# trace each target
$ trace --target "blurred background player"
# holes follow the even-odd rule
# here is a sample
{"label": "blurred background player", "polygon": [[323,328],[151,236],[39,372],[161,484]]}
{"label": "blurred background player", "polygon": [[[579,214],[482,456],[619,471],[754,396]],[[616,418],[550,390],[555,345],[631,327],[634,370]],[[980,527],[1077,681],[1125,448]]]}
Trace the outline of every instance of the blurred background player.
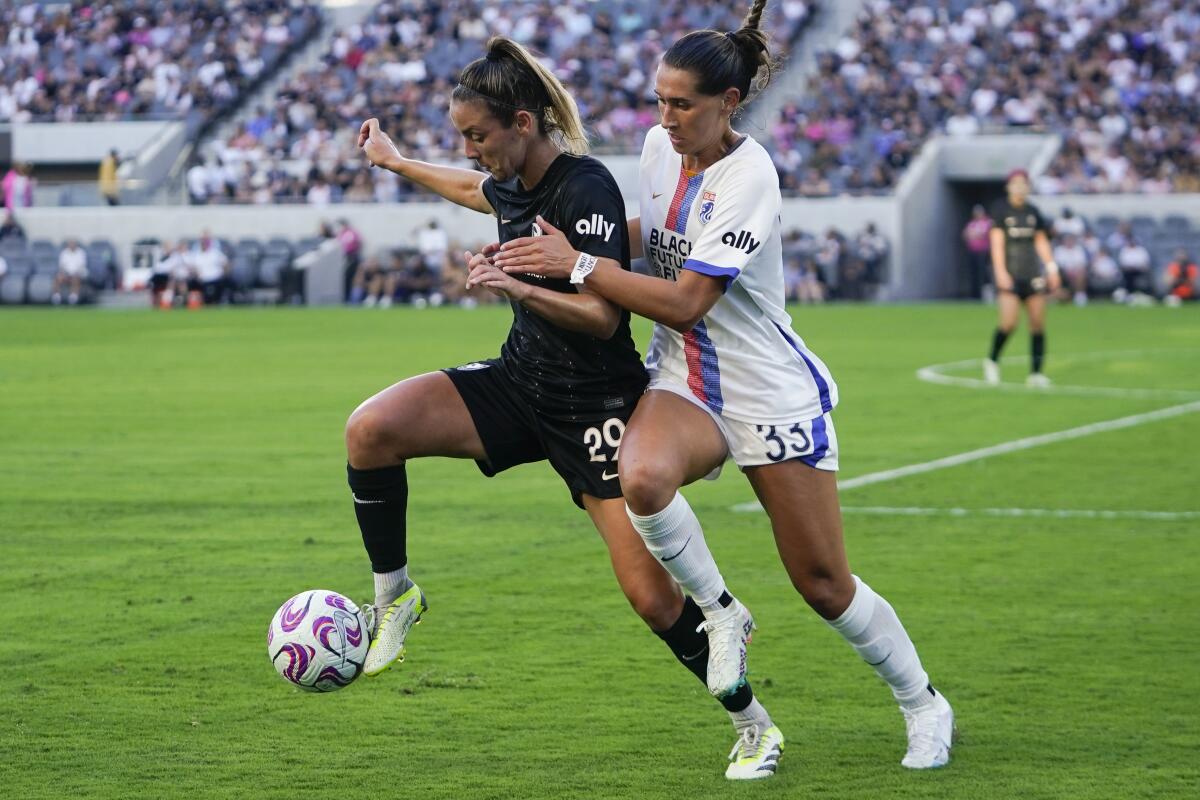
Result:
{"label": "blurred background player", "polygon": [[[618,453],[623,431],[648,380],[629,330],[629,313],[574,282],[511,276],[496,267],[485,254],[467,254],[470,285],[483,286],[510,300],[515,320],[499,357],[404,380],[363,402],[347,422],[348,477],[356,514],[374,574],[378,623],[363,671],[376,676],[403,655],[408,631],[427,608],[424,594],[409,577],[406,546],[407,460],[425,456],[472,458],[487,477],[519,464],[547,460],[567,484],[575,503],[586,510],[607,546],[617,580],[635,610],[694,675],[705,682],[709,663],[702,611],[682,594],[630,524],[618,477]],[[630,254],[623,199],[612,177],[600,162],[583,155],[588,143],[575,105],[558,80],[518,43],[497,36],[486,45],[486,55],[465,68],[451,97],[450,117],[464,140],[465,154],[491,174],[405,159],[373,118],[363,123],[358,142],[369,160],[462,206],[497,216],[500,241],[554,228],[570,230],[573,245],[629,269]],[[745,683],[720,700],[740,734],[770,718]],[[770,771],[729,777],[764,778],[775,770]]]}
{"label": "blurred background player", "polygon": [[1011,172],[1006,179],[1006,199],[997,202],[992,211],[991,254],[997,298],[999,319],[988,357],[984,362],[984,378],[990,384],[1000,383],[999,359],[1006,341],[1018,324],[1021,306],[1025,308],[1031,330],[1031,370],[1026,384],[1036,387],[1048,387],[1051,381],[1042,373],[1045,354],[1046,292],[1057,292],[1061,282],[1047,234],[1048,227],[1042,213],[1027,200],[1030,188],[1027,171],[1019,169]]}
{"label": "blurred background player", "polygon": [[976,204],[973,209],[971,218],[963,229],[962,236],[968,252],[968,267],[971,289],[971,297],[978,299],[989,299],[985,294],[985,288],[991,286],[990,241],[991,219],[983,205]]}
{"label": "blurred background player", "polygon": [[[908,745],[902,766],[921,770],[948,764],[954,723],[951,705],[933,688],[909,636],[892,607],[850,571],[844,545],[836,478],[837,442],[830,413],[837,401],[837,388],[828,370],[791,330],[791,317],[785,312],[779,178],[769,155],[753,137],[733,131],[730,121],[770,63],[766,34],[758,27],[766,0],[757,0],[736,32],[696,31],[681,38],[665,54],[655,82],[662,124],[649,130],[640,163],[640,218],[630,221],[631,238],[640,243],[654,275],[632,274],[613,259],[590,259],[555,229],[503,245],[496,261],[507,270],[571,279],[656,323],[646,362],[651,381],[626,433],[619,464],[629,515],[649,549],[703,610],[709,642],[709,691],[719,697],[738,688],[745,679],[747,643],[755,623],[748,609],[730,594],[706,543],[703,530],[679,487],[716,473],[730,457],[743,470],[770,519],[781,561],[804,600],[888,683],[906,721]],[[727,775],[748,777],[776,767],[785,739],[769,718],[744,732]]]}
{"label": "blurred background player", "polygon": [[1178,305],[1186,301],[1191,301],[1195,299],[1200,285],[1200,269],[1195,262],[1191,261],[1186,250],[1182,249],[1176,250],[1173,259],[1167,266],[1164,272],[1164,278],[1166,285],[1165,302],[1170,305]]}

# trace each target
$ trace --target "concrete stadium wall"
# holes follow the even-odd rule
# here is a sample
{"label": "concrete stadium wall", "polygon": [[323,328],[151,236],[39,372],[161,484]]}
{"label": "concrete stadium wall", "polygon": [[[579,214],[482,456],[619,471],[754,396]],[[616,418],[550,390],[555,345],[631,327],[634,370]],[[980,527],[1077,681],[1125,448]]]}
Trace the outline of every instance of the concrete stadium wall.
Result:
{"label": "concrete stadium wall", "polygon": [[172,127],[182,127],[179,123],[167,121],[132,121],[128,122],[46,123],[16,123],[11,126],[13,160],[29,161],[35,164],[78,164],[97,163],[114,147],[123,157],[139,154]]}

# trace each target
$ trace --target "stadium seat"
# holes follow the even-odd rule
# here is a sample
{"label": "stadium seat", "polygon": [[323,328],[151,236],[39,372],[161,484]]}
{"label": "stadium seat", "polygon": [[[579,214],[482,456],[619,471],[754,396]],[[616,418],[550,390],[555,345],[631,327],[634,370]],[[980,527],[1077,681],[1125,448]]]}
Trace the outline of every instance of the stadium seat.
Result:
{"label": "stadium seat", "polygon": [[94,252],[103,259],[103,264],[112,270],[116,270],[118,266],[117,252],[115,246],[110,240],[104,239],[97,239],[88,244],[86,249],[89,251],[89,259]]}
{"label": "stadium seat", "polygon": [[259,267],[257,281],[258,286],[270,288],[280,288],[282,272],[289,267],[291,258],[270,253],[263,258]]}
{"label": "stadium seat", "polygon": [[27,273],[13,273],[11,270],[3,276],[0,276],[0,304],[13,305],[23,304],[26,300],[26,289],[28,278]]}
{"label": "stadium seat", "polygon": [[1172,234],[1182,234],[1186,233],[1190,230],[1191,226],[1189,219],[1181,215],[1168,215],[1163,221],[1163,227],[1164,231]]}
{"label": "stadium seat", "polygon": [[281,238],[274,238],[268,241],[264,249],[264,256],[268,256],[285,257],[290,260],[294,254],[292,245],[288,240]]}
{"label": "stadium seat", "polygon": [[48,256],[44,254],[34,254],[34,272],[38,274],[44,274],[55,275],[58,271],[58,256],[55,254]]}
{"label": "stadium seat", "polygon": [[41,256],[48,256],[53,257],[56,261],[61,248],[49,240],[39,239],[31,242],[29,248],[29,252],[36,259]]}
{"label": "stadium seat", "polygon": [[1129,220],[1135,235],[1143,240],[1155,236],[1158,231],[1158,225],[1155,219],[1151,217],[1143,215],[1136,215]]}
{"label": "stadium seat", "polygon": [[26,276],[34,272],[35,265],[32,258],[27,255],[5,256],[7,267],[7,273]]}
{"label": "stadium seat", "polygon": [[258,261],[246,255],[240,253],[233,256],[230,276],[235,289],[240,291],[249,290],[258,284]]}
{"label": "stadium seat", "polygon": [[297,241],[296,254],[303,254],[311,251],[317,249],[324,240],[323,237],[316,236],[314,237],[306,237]]}
{"label": "stadium seat", "polygon": [[0,256],[8,259],[13,256],[18,255],[28,255],[28,243],[23,239],[10,238],[0,242]]}
{"label": "stadium seat", "polygon": [[97,290],[102,290],[110,285],[113,275],[108,265],[105,261],[102,256],[95,254],[89,250],[87,258],[88,284],[93,288]]}
{"label": "stadium seat", "polygon": [[237,242],[234,250],[235,254],[247,257],[251,259],[256,263],[263,257],[263,246],[257,239],[242,239]]}
{"label": "stadium seat", "polygon": [[27,303],[44,305],[50,303],[53,290],[54,275],[41,273],[35,273],[29,277],[26,289]]}

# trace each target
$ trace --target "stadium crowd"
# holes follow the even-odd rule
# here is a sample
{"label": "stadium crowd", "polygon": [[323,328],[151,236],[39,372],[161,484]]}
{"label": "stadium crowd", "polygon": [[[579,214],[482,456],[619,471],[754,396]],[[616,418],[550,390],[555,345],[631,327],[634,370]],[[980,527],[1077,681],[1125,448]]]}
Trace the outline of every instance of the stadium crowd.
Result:
{"label": "stadium crowd", "polygon": [[58,3],[0,3],[0,122],[115,120],[181,117],[198,126],[219,110],[233,104],[239,95],[278,64],[284,53],[315,31],[321,18],[315,5],[295,0],[139,0],[108,4],[74,0]]}
{"label": "stadium crowd", "polygon": [[[653,4],[602,4],[581,0],[486,3],[476,0],[392,1],[379,4],[367,21],[337,32],[320,66],[292,77],[271,107],[260,107],[207,161],[194,164],[188,180],[192,202],[305,202],[316,204],[399,200],[419,192],[384,170],[367,170],[354,145],[357,128],[368,116],[378,116],[403,151],[427,158],[456,157],[462,144],[444,116],[459,69],[479,56],[484,41],[493,34],[505,34],[545,54],[550,67],[569,85],[598,147],[636,152],[647,129],[658,121],[652,85],[658,58],[677,37],[697,27],[736,28],[744,9],[719,3],[666,0]],[[784,52],[812,17],[813,0],[786,0],[770,11],[774,40]]]}
{"label": "stadium crowd", "polygon": [[1066,140],[1062,153],[1036,185],[1037,193],[1200,191],[1200,6],[1183,0],[1131,2],[1124,0],[916,0],[870,0],[853,29],[819,59],[819,67],[804,96],[784,106],[772,131],[775,158],[785,189],[804,195],[881,192],[890,189],[927,138],[937,130],[961,137],[999,128],[1060,132]]}

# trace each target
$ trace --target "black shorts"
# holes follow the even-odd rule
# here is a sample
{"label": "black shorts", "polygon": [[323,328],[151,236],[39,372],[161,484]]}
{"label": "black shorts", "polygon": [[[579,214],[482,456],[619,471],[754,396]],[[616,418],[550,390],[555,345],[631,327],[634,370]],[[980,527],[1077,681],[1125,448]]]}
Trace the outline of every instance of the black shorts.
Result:
{"label": "black shorts", "polygon": [[569,418],[558,418],[535,409],[518,386],[511,380],[498,358],[444,370],[464,400],[488,457],[476,462],[484,475],[490,477],[517,465],[547,460],[567,485],[576,504],[583,509],[582,495],[586,494],[603,500],[622,496],[617,473],[617,458],[621,437],[636,405],[637,397],[629,398],[622,407],[611,410],[598,410],[595,415],[574,415]]}
{"label": "black shorts", "polygon": [[1046,280],[1043,276],[1031,278],[1013,278],[1013,288],[1010,290],[1000,290],[1013,293],[1022,301],[1026,300],[1032,296],[1045,294],[1047,289]]}

